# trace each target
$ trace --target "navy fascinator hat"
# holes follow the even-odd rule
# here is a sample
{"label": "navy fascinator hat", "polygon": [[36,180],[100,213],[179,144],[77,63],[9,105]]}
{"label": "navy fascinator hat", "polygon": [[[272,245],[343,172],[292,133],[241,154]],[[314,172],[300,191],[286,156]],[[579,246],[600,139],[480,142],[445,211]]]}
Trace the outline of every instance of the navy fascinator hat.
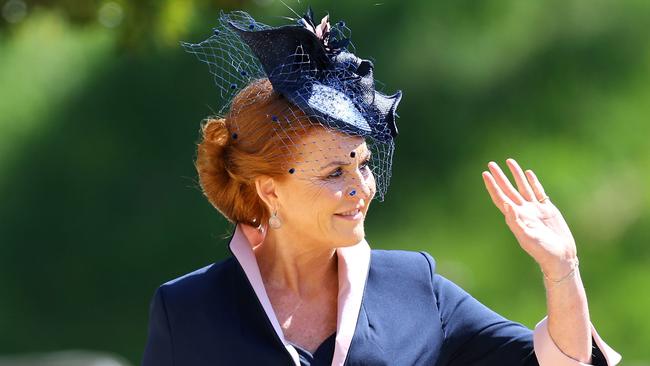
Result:
{"label": "navy fascinator hat", "polygon": [[[250,83],[262,78],[268,78],[275,92],[279,93],[311,119],[326,127],[346,134],[364,137],[373,153],[373,172],[377,181],[378,198],[383,199],[390,177],[394,140],[398,133],[396,122],[396,110],[402,96],[401,91],[388,95],[376,90],[373,62],[354,55],[354,47],[350,40],[351,31],[342,20],[330,26],[328,14],[317,24],[314,20],[313,11],[309,7],[305,14],[290,24],[274,27],[257,22],[248,14],[242,11],[220,14],[218,26],[213,29],[213,36],[197,44],[181,42],[182,46],[208,65],[223,99],[228,102]],[[227,102],[218,113],[223,113],[230,107]]]}
{"label": "navy fascinator hat", "polygon": [[401,98],[401,91],[389,96],[375,91],[372,62],[358,57],[345,49],[349,42],[346,38],[333,39],[327,15],[318,26],[313,22],[313,13],[310,8],[297,24],[265,29],[256,29],[251,24],[245,25],[230,21],[229,24],[249,47],[261,63],[274,89],[284,95],[309,115],[315,115],[340,129],[354,131],[361,135],[369,135],[384,140],[395,137],[398,131],[395,122],[395,111]]}

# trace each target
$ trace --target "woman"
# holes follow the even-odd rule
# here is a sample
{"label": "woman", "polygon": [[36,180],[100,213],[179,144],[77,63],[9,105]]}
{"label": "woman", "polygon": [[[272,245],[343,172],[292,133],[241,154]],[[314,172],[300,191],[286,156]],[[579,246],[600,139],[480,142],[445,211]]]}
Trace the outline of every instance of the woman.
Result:
{"label": "woman", "polygon": [[383,199],[389,180],[394,138],[397,134],[395,112],[402,93],[387,96],[374,90],[373,64],[350,53],[344,22],[331,26],[327,15],[317,26],[310,9],[296,24],[274,28],[258,23],[241,11],[223,15],[214,35],[202,43],[183,45],[209,65],[224,98],[232,99],[223,118],[210,119],[203,125],[196,163],[201,186],[207,198],[236,228],[228,244],[233,256],[162,285],[156,292],[151,305],[149,335],[143,361],[144,366],[195,365],[616,365],[621,357],[603,342],[591,324],[585,293],[579,276],[576,246],[566,223],[531,170],[524,172],[513,159],[507,161],[518,188],[512,186],[497,164],[491,162],[483,176],[487,190],[523,249],[533,257],[543,270],[547,292],[548,315],[532,331],[491,311],[453,283],[436,273],[433,257],[423,252],[371,250],[365,239],[364,220],[373,198]]}

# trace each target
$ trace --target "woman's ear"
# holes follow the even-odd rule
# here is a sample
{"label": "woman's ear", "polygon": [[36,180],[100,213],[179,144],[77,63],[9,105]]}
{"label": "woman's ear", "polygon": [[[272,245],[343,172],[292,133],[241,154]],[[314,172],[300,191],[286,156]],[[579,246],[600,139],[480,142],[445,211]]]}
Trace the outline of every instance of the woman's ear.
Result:
{"label": "woman's ear", "polygon": [[268,176],[260,176],[255,179],[255,184],[256,190],[260,198],[267,206],[270,211],[277,208],[277,201],[278,197],[277,192],[277,186],[275,181],[272,177]]}

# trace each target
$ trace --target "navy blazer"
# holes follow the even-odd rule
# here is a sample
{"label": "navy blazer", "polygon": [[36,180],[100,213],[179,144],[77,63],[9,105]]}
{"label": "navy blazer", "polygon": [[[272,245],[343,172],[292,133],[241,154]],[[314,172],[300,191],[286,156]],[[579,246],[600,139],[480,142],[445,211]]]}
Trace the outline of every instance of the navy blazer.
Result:
{"label": "navy blazer", "polygon": [[[435,260],[426,252],[372,250],[361,306],[345,364],[373,366],[385,365],[402,366],[425,365],[453,366],[468,365],[538,365],[533,345],[533,332],[521,324],[508,320],[486,307],[455,284],[435,272]],[[151,303],[148,338],[142,362],[143,366],[294,365],[293,360],[275,331],[237,259],[230,257],[220,262],[213,264],[166,283],[157,289]],[[595,347],[594,364],[607,365],[600,351]]]}

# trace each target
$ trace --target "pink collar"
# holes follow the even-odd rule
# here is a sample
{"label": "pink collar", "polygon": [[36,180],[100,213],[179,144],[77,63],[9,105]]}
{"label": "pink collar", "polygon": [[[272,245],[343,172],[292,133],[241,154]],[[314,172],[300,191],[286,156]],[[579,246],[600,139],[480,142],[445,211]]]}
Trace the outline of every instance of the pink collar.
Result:
{"label": "pink collar", "polygon": [[[337,248],[339,289],[338,297],[337,331],[332,366],[343,365],[348,353],[360,311],[362,299],[370,262],[370,247],[364,238],[354,246]],[[254,228],[240,223],[236,225],[235,232],[229,245],[231,250],[243,269],[276,333],[293,359],[296,366],[300,366],[298,352],[284,337],[283,332],[276,317],[264,286],[254,252],[253,247],[244,231],[251,237]]]}

